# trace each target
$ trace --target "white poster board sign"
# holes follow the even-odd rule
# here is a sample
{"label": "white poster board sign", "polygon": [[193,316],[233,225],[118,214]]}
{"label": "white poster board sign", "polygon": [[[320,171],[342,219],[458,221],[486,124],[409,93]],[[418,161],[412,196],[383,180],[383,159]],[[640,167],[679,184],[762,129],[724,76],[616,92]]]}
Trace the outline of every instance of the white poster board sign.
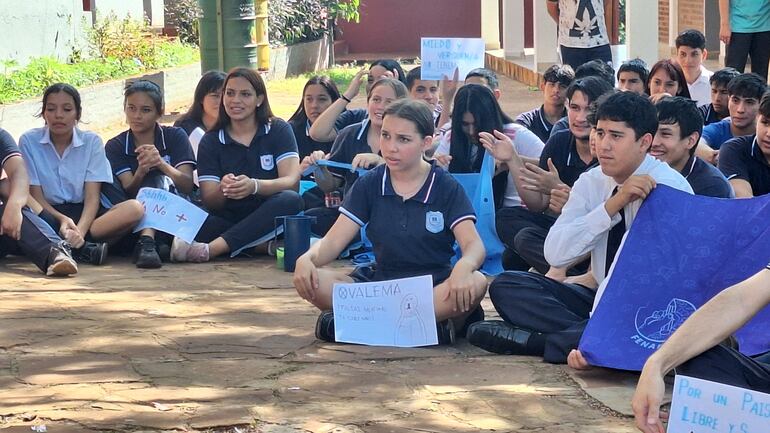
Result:
{"label": "white poster board sign", "polygon": [[479,38],[421,38],[421,80],[440,80],[445,76],[452,79],[455,68],[459,68],[459,79],[463,81],[469,70],[484,67],[485,55],[485,44],[483,39]]}
{"label": "white poster board sign", "polygon": [[151,228],[174,235],[188,242],[192,242],[208,215],[205,211],[186,200],[165,190],[153,188],[141,188],[137,196],[137,200],[142,203],[145,209],[145,215],[133,231],[136,232],[146,228]]}
{"label": "white poster board sign", "polygon": [[433,286],[432,275],[410,278],[363,283],[338,283],[333,286],[333,301],[335,340],[339,342],[381,346],[412,347],[434,345],[438,343],[433,299]]}
{"label": "white poster board sign", "polygon": [[737,387],[681,375],[676,375],[667,433],[699,433],[706,432],[729,433],[757,433],[770,431],[770,395]]}

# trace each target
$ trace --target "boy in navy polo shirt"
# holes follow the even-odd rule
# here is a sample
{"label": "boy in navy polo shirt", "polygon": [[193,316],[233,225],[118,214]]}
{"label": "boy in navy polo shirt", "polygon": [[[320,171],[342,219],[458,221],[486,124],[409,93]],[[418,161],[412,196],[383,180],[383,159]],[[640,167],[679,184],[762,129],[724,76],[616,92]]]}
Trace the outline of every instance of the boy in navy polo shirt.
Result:
{"label": "boy in navy polo shirt", "polygon": [[521,113],[514,121],[524,126],[538,136],[544,143],[548,141],[553,124],[568,114],[565,106],[567,89],[574,79],[574,72],[569,65],[552,65],[543,74],[543,83],[541,87],[544,99],[543,103],[540,107],[527,112]]}
{"label": "boy in navy polo shirt", "polygon": [[720,151],[719,168],[732,184],[736,197],[741,198],[758,196],[770,193],[770,92],[764,95],[760,104],[757,117],[756,134],[735,138],[725,143]]}
{"label": "boy in navy polo shirt", "polygon": [[704,126],[717,122],[729,116],[728,102],[729,102],[728,84],[734,78],[740,75],[738,71],[730,67],[726,67],[715,72],[709,79],[711,91],[711,103],[698,107],[704,119]]}
{"label": "boy in navy polo shirt", "polygon": [[487,135],[484,145],[498,160],[505,163],[510,173],[525,173],[513,178],[525,206],[503,207],[496,214],[496,226],[498,235],[506,247],[503,263],[505,269],[525,271],[533,267],[544,274],[551,268],[543,257],[543,244],[549,228],[554,224],[557,216],[548,211],[551,191],[560,184],[572,186],[579,176],[595,162],[590,150],[589,139],[591,128],[587,118],[590,104],[612,89],[609,84],[597,77],[586,77],[574,81],[567,90],[569,130],[559,132],[551,137],[546,144],[540,157],[539,167],[526,164],[501,137],[493,140]]}
{"label": "boy in navy polo shirt", "polygon": [[766,82],[756,74],[751,73],[740,75],[731,80],[728,86],[729,99],[728,106],[730,117],[709,125],[703,128],[702,141],[711,148],[718,150],[724,142],[734,137],[755,134],[756,116],[759,102],[767,87]]}
{"label": "boy in navy polo shirt", "polygon": [[659,126],[652,143],[650,154],[656,158],[667,163],[682,174],[691,186],[695,194],[723,198],[734,198],[734,194],[729,182],[716,167],[695,156],[695,150],[702,130],[703,120],[693,101],[682,97],[664,97],[656,105]]}
{"label": "boy in navy polo shirt", "polygon": [[[130,85],[124,92],[124,109],[130,129],[109,140],[105,146],[105,151],[114,175],[127,198],[136,198],[139,189],[143,187],[157,188],[187,195],[193,191],[193,172],[196,166],[195,157],[187,135],[182,128],[162,126],[157,123],[163,113],[163,96],[159,87],[150,81],[138,80]],[[143,229],[134,251],[134,261],[139,268],[160,268],[162,263],[155,240],[155,229]],[[167,250],[169,242],[164,242]]]}
{"label": "boy in navy polo shirt", "polygon": [[[487,280],[478,270],[485,257],[483,244],[474,226],[475,216],[471,205],[462,188],[448,173],[423,159],[423,152],[431,146],[434,127],[430,108],[423,101],[403,100],[394,103],[386,110],[382,129],[381,147],[385,163],[360,178],[345,199],[338,219],[325,237],[313,245],[309,251],[297,260],[294,283],[299,295],[323,311],[316,326],[316,338],[334,342],[334,325],[332,308],[332,288],[334,283],[387,280],[429,274],[433,276],[436,320],[439,324],[439,343],[451,343],[454,339],[455,319],[460,326],[476,308],[485,294]],[[359,267],[350,276],[338,271],[316,268],[332,262],[367,222],[367,234],[373,245],[376,262],[374,267]],[[450,266],[455,238],[462,249],[462,256],[454,266]]]}
{"label": "boy in navy polo shirt", "polygon": [[27,207],[29,186],[28,174],[20,151],[11,135],[0,128],[0,167],[8,175],[9,192],[7,196],[3,196],[0,205],[0,257],[10,253],[15,254],[19,251],[29,257],[46,275],[65,276],[77,273],[77,266],[69,251],[69,245],[60,238],[48,224]]}
{"label": "boy in navy polo shirt", "polygon": [[617,88],[622,91],[631,91],[643,96],[647,90],[646,86],[648,81],[649,71],[645,62],[639,58],[635,58],[622,63],[617,72],[617,76],[618,84]]}

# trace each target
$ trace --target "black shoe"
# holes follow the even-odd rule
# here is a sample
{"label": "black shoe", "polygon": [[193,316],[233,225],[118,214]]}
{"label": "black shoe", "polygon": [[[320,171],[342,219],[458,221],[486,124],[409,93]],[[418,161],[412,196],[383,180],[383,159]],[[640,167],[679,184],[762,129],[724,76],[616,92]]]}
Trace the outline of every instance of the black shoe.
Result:
{"label": "black shoe", "polygon": [[78,249],[73,251],[73,256],[78,263],[88,263],[94,265],[101,265],[106,262],[108,251],[108,246],[106,243],[94,242],[90,242],[86,241],[83,246]]}
{"label": "black shoe", "polygon": [[437,329],[438,345],[451,345],[455,343],[456,339],[456,333],[454,323],[451,319],[447,319],[436,324]]}
{"label": "black shoe", "polygon": [[457,332],[457,337],[466,337],[468,328],[473,324],[484,320],[485,316],[483,308],[479,305],[476,309],[471,312],[466,318],[462,328]]}
{"label": "black shoe", "polygon": [[66,242],[62,241],[59,245],[52,246],[49,252],[47,263],[47,267],[45,271],[47,276],[66,276],[76,274],[78,270],[76,262],[72,257],[70,248]]}
{"label": "black shoe", "polygon": [[160,268],[162,265],[161,259],[156,249],[156,244],[154,239],[148,236],[142,236],[137,243],[135,250],[136,264],[137,268],[144,268],[149,269]]}
{"label": "black shoe", "polygon": [[170,262],[170,245],[162,242],[156,242],[156,250],[162,262]]}
{"label": "black shoe", "polygon": [[539,355],[528,348],[528,343],[531,336],[532,332],[514,326],[504,321],[483,321],[475,323],[468,327],[467,336],[469,343],[490,352],[509,355]]}
{"label": "black shoe", "polygon": [[333,311],[328,310],[322,312],[319,316],[317,320],[315,331],[315,335],[317,339],[328,342],[335,342],[334,322],[334,318]]}

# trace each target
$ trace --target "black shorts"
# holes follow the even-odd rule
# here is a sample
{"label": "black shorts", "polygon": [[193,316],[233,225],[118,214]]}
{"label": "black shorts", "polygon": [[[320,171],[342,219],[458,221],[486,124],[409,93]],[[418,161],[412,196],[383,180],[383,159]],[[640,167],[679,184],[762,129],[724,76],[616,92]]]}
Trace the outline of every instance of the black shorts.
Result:
{"label": "black shorts", "polygon": [[433,272],[426,270],[425,272],[399,275],[383,275],[378,273],[376,269],[376,265],[372,264],[373,265],[365,265],[356,267],[349,275],[356,283],[379,281],[391,279],[407,278],[412,277],[429,274],[433,276],[433,283],[434,287],[442,283],[449,278],[452,269],[450,268],[435,270]]}

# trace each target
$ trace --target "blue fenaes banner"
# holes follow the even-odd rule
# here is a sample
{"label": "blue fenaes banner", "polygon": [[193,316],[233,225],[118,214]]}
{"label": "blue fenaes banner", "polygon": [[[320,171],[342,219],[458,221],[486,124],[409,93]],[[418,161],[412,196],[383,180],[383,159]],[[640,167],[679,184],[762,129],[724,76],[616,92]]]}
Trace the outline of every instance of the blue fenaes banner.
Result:
{"label": "blue fenaes banner", "polygon": [[[699,307],[722,290],[748,278],[764,268],[770,261],[770,195],[749,199],[722,199],[691,195],[660,184],[642,205],[626,239],[605,292],[586,328],[579,346],[588,361],[593,365],[626,370],[640,370],[649,356]],[[770,308],[766,308],[738,332],[740,351],[752,355],[770,350]]]}

